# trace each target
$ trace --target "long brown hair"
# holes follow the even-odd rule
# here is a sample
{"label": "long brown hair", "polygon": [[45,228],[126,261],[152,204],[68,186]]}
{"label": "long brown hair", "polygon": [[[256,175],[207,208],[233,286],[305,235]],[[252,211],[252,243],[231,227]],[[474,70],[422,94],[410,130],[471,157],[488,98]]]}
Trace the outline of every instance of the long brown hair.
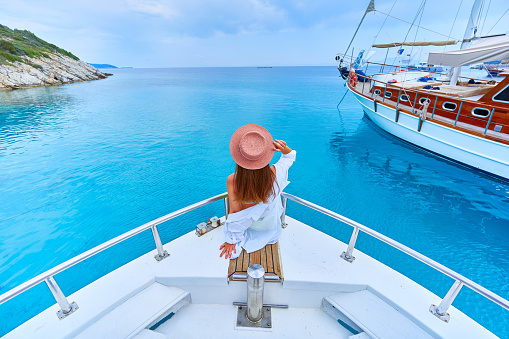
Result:
{"label": "long brown hair", "polygon": [[257,203],[262,202],[267,203],[271,195],[275,195],[274,184],[276,177],[269,164],[262,168],[254,170],[246,169],[236,164],[235,177],[235,193],[237,201],[245,203]]}

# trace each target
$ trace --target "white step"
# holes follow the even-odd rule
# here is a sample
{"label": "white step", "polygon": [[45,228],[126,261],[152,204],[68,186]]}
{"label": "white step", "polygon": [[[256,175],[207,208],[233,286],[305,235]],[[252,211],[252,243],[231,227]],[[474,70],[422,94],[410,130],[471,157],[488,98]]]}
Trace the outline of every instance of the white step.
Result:
{"label": "white step", "polygon": [[432,336],[426,332],[411,320],[390,305],[374,294],[367,290],[363,290],[358,292],[346,293],[341,293],[325,298],[324,302],[328,303],[343,314],[368,335],[372,337],[381,339],[386,338],[394,339],[401,338],[411,338],[415,339],[422,338],[432,338]]}
{"label": "white step", "polygon": [[183,290],[175,287],[166,286],[155,282],[127,300],[106,314],[100,319],[78,334],[75,338],[84,339],[92,338],[96,339],[103,338],[132,338],[146,328],[153,325],[171,313],[175,313],[183,306],[189,304],[191,300],[189,292]]}
{"label": "white step", "polygon": [[291,308],[286,309],[276,308],[271,309],[272,328],[268,331],[257,329],[248,330],[236,328],[236,322],[238,308],[232,305],[210,304],[202,304],[192,303],[182,309],[169,320],[157,327],[156,331],[166,334],[170,338],[227,339],[225,338],[244,339],[305,338],[325,338],[346,339],[353,334],[346,330],[336,321],[319,309],[305,308]]}
{"label": "white step", "polygon": [[153,331],[147,329],[143,329],[143,330],[133,337],[132,339],[164,339],[168,338],[163,334],[159,332]]}

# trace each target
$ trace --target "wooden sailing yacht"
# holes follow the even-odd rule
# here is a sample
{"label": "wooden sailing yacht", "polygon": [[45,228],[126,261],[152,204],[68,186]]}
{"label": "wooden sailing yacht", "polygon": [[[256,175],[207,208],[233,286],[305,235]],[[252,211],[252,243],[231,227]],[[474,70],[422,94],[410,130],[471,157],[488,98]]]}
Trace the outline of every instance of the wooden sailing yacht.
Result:
{"label": "wooden sailing yacht", "polygon": [[[509,71],[498,74],[504,78],[500,83],[460,76],[461,66],[482,62],[503,59],[509,57],[509,35],[500,35],[476,38],[477,29],[476,24],[483,0],[475,0],[460,50],[429,54],[428,64],[432,64],[452,67],[448,75],[437,76],[433,73],[410,71],[400,66],[394,66],[397,71],[390,73],[380,73],[369,76],[363,75],[359,70],[360,55],[348,70],[340,66],[340,72],[348,79],[347,86],[361,105],[366,116],[382,129],[403,140],[438,155],[504,180],[509,180]],[[457,42],[449,40],[433,42],[398,42],[372,46],[380,48],[408,46],[439,45],[449,45]],[[375,11],[372,0],[366,12]],[[470,42],[479,40],[470,48]]]}

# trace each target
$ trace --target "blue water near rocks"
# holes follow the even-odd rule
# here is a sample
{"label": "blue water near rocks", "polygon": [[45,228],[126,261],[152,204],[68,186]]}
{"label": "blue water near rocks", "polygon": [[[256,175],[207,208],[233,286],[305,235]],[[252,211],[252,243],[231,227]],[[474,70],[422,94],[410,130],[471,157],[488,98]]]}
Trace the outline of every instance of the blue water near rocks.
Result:
{"label": "blue water near rocks", "polygon": [[[286,191],[352,218],[444,264],[507,299],[509,294],[509,186],[430,155],[401,142],[381,131],[363,116],[363,111],[350,93],[337,112],[336,105],[346,91],[335,67],[276,67],[271,69],[245,68],[145,69],[113,70],[114,76],[104,80],[59,86],[0,92],[0,294],[64,261],[128,230],[172,211],[225,191],[225,179],[235,168],[228,149],[230,136],[241,124],[256,123],[265,126],[276,138],[286,140],[299,154],[290,174],[291,183]],[[54,277],[67,296],[102,275],[155,248],[150,232],[146,232]],[[443,298],[454,281],[365,234],[360,234],[357,244],[358,248],[408,276]],[[55,302],[44,283],[0,306],[0,334],[4,334]],[[464,287],[453,304],[501,337],[509,337],[509,312]],[[207,217],[224,215],[222,203],[218,202],[159,226],[164,243],[189,231]],[[287,213],[347,243],[353,229],[289,201]],[[301,243],[303,251],[320,244]],[[218,257],[220,251],[208,254]]]}

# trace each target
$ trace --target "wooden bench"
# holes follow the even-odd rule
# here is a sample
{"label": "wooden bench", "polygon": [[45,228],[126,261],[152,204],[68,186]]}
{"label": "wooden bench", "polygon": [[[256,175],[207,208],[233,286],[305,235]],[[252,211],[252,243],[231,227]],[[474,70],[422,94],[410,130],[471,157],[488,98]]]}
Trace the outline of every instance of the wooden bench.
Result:
{"label": "wooden bench", "polygon": [[231,281],[243,281],[247,280],[247,269],[252,264],[260,264],[265,268],[265,272],[267,282],[272,281],[282,281],[283,277],[282,268],[279,251],[279,242],[271,245],[267,245],[263,248],[257,251],[248,254],[244,249],[238,258],[230,260],[228,271],[228,279]]}

